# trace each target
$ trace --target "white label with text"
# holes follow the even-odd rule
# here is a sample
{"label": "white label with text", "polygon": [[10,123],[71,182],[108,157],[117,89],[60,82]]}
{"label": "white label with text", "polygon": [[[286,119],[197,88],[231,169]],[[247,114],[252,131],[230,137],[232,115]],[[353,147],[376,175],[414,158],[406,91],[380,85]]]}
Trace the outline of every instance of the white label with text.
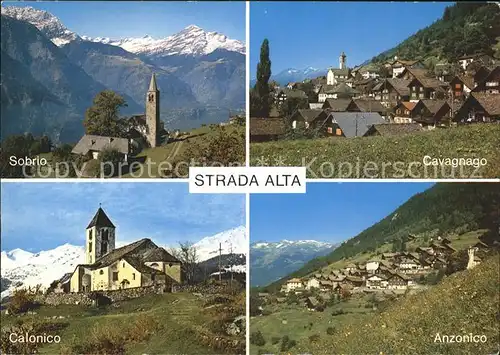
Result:
{"label": "white label with text", "polygon": [[191,167],[189,170],[189,189],[190,193],[306,193],[306,167]]}

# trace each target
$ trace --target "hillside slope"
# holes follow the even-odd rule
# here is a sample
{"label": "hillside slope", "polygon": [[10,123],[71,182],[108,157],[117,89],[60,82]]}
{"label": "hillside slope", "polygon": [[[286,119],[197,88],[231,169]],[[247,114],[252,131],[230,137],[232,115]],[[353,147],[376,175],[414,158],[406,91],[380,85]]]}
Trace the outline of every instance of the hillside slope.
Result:
{"label": "hillside slope", "polygon": [[500,7],[498,3],[476,2],[461,2],[446,8],[441,19],[411,36],[397,46],[380,54],[372,59],[373,62],[381,62],[392,59],[396,55],[402,59],[422,59],[433,56],[450,61],[454,61],[461,56],[479,53],[494,54],[494,47],[498,42],[497,38],[500,33]]}
{"label": "hillside slope", "polygon": [[483,228],[493,230],[498,230],[498,222],[500,218],[500,184],[476,183],[440,183],[425,191],[414,196],[381,221],[343,243],[331,253],[326,256],[314,259],[307,263],[304,267],[267,287],[270,290],[278,290],[285,280],[294,277],[302,277],[318,269],[334,262],[352,257],[357,254],[372,251],[386,243],[390,243],[409,234],[429,233],[433,231],[437,234],[462,233]]}
{"label": "hillside slope", "polygon": [[[424,292],[405,297],[382,313],[375,315],[369,320],[363,319],[361,323],[355,321],[339,329],[333,335],[324,335],[317,344],[301,346],[310,353],[317,354],[322,353],[371,354],[492,354],[497,351],[500,338],[498,330],[500,301],[498,291],[500,287],[499,258],[497,253],[475,268],[456,273],[442,280],[440,284]],[[437,333],[441,337],[445,335],[465,336],[470,334],[487,336],[485,342],[442,343],[436,340]]]}

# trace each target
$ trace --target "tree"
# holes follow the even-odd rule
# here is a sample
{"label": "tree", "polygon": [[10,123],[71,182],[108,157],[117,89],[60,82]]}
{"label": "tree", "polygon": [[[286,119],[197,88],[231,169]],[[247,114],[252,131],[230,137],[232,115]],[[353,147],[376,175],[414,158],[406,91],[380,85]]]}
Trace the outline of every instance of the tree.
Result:
{"label": "tree", "polygon": [[179,248],[172,248],[170,251],[171,254],[181,261],[181,269],[184,279],[187,284],[191,284],[194,283],[196,273],[198,269],[199,256],[198,256],[196,247],[190,242],[179,242]]}
{"label": "tree", "polygon": [[270,108],[271,102],[269,82],[271,75],[271,62],[269,58],[269,43],[268,39],[264,39],[261,46],[260,55],[260,60],[257,66],[257,80],[255,86],[255,90],[253,98],[255,101],[254,105],[251,105],[255,111],[250,114],[255,117],[269,117]]}
{"label": "tree", "polygon": [[287,119],[291,118],[292,115],[299,109],[304,109],[308,108],[308,103],[307,99],[298,97],[292,97],[288,98],[280,105],[279,110],[280,117]]}
{"label": "tree", "polygon": [[122,154],[115,149],[106,149],[101,153],[100,158],[101,166],[103,167],[103,171],[101,171],[106,177],[110,177],[116,174],[115,169],[120,161],[121,162],[123,157]]}
{"label": "tree", "polygon": [[125,121],[120,119],[119,112],[120,108],[128,106],[123,98],[123,97],[110,90],[106,90],[99,93],[93,100],[93,106],[87,109],[83,123],[86,134],[115,137],[125,137],[126,133]]}

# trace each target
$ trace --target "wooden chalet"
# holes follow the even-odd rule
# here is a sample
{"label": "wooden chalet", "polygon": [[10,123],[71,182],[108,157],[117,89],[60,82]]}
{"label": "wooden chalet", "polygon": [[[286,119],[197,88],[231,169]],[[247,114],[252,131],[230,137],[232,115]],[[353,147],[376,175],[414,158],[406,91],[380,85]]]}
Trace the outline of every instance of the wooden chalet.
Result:
{"label": "wooden chalet", "polygon": [[474,88],[474,77],[469,75],[464,75],[460,74],[454,76],[449,83],[449,88],[451,95],[453,99],[459,99],[463,98],[469,94]]}
{"label": "wooden chalet", "polygon": [[488,75],[482,80],[478,84],[472,91],[475,92],[480,92],[494,94],[500,94],[500,66],[496,66],[496,67],[492,69]]}
{"label": "wooden chalet", "polygon": [[459,123],[468,123],[491,122],[496,122],[500,121],[500,94],[496,94],[480,92],[472,92],[454,116],[453,120]]}
{"label": "wooden chalet", "polygon": [[393,107],[397,105],[400,101],[408,101],[410,96],[410,91],[408,86],[410,82],[410,80],[403,79],[399,78],[389,78],[383,80],[373,88],[374,98],[382,103],[386,107]]}
{"label": "wooden chalet", "polygon": [[324,110],[302,109],[298,109],[292,116],[290,119],[293,129],[301,127],[308,128],[315,128],[323,124],[326,118],[326,114]]}
{"label": "wooden chalet", "polygon": [[396,123],[413,123],[413,111],[416,105],[416,102],[404,101],[402,101],[397,104],[393,110],[393,116],[392,120]]}
{"label": "wooden chalet", "polygon": [[417,101],[423,99],[436,99],[441,98],[442,100],[445,96],[448,85],[447,83],[439,81],[439,80],[429,76],[426,69],[412,69],[408,68],[402,75],[402,77],[410,81],[408,85],[410,93],[410,101]]}
{"label": "wooden chalet", "polygon": [[451,108],[447,101],[443,100],[420,99],[416,104],[412,112],[413,118],[414,121],[419,123],[423,126],[434,126],[439,124],[451,118]]}
{"label": "wooden chalet", "polygon": [[250,142],[260,142],[271,141],[276,140],[286,133],[287,128],[284,119],[280,118],[250,118]]}

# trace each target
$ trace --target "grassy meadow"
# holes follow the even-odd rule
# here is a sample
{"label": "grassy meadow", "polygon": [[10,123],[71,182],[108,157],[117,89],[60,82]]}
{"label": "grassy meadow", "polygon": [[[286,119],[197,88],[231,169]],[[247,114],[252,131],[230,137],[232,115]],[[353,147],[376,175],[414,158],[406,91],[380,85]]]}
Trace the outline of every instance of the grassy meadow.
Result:
{"label": "grassy meadow", "polygon": [[[229,303],[217,304],[220,300],[208,301],[190,293],[181,292],[158,295],[150,295],[98,308],[75,305],[41,306],[35,310],[36,314],[25,314],[17,316],[2,314],[2,343],[5,339],[4,334],[9,333],[9,327],[24,323],[27,330],[39,327],[49,334],[57,333],[62,341],[58,344],[47,344],[35,350],[40,354],[72,354],[76,353],[109,354],[210,354],[235,353],[245,348],[244,337],[222,334],[220,324],[227,318],[244,314],[244,294],[230,297]],[[232,344],[233,348],[229,349],[219,344]],[[220,342],[213,342],[216,337]],[[39,325],[45,322],[44,326]]]}
{"label": "grassy meadow", "polygon": [[[350,138],[329,137],[325,138],[289,140],[282,140],[260,143],[251,143],[250,148],[250,165],[255,166],[265,165],[294,166],[308,166],[307,177],[312,178],[494,178],[500,176],[500,156],[497,151],[500,146],[500,124],[477,124],[415,133],[406,135],[386,137],[382,136]],[[487,160],[487,165],[476,168],[472,166],[464,166],[453,169],[449,166],[442,167],[424,166],[422,161],[426,155],[435,158],[478,158]]]}

